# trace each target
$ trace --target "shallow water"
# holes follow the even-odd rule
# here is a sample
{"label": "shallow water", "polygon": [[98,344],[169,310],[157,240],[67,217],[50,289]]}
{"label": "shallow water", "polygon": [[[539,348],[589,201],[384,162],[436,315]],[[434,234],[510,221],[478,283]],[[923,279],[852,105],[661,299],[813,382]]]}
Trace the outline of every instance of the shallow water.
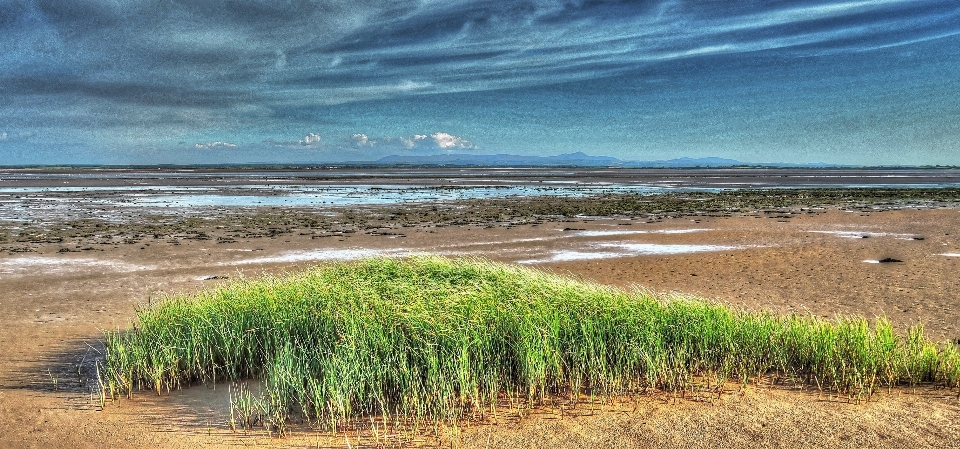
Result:
{"label": "shallow water", "polygon": [[387,249],[350,248],[348,249],[327,249],[305,250],[290,251],[271,256],[249,259],[228,263],[228,265],[239,264],[258,264],[304,262],[309,261],[347,261],[379,256],[391,256],[410,255],[416,253],[401,248]]}
{"label": "shallow water", "polygon": [[440,187],[434,186],[378,186],[360,185],[338,186],[277,186],[247,185],[226,187],[136,186],[96,187],[0,187],[0,220],[16,221],[87,218],[121,219],[129,214],[200,214],[212,208],[304,207],[313,208],[438,203],[480,199],[534,196],[554,196],[577,197],[618,193],[652,194],[663,189],[640,186],[571,187],[501,186]]}
{"label": "shallow water", "polygon": [[[625,241],[611,241],[597,240],[590,238],[630,234],[674,234],[704,231],[709,229],[663,229],[646,231],[583,231],[575,233],[563,232],[551,237],[522,238],[499,241],[451,243],[428,248],[403,245],[399,243],[392,247],[374,249],[361,247],[347,248],[320,248],[309,250],[295,250],[267,256],[247,259],[231,263],[250,264],[288,263],[292,262],[353,260],[378,256],[404,256],[430,253],[451,256],[474,255],[490,257],[502,257],[509,254],[522,259],[519,263],[530,264],[625,257],[643,255],[666,255],[713,251],[737,250],[743,247],[705,244],[667,244]],[[502,245],[526,243],[531,245],[509,248]],[[556,249],[549,247],[559,244],[564,248]]]}
{"label": "shallow water", "polygon": [[621,257],[625,254],[615,252],[577,251],[567,250],[561,251],[554,251],[546,258],[522,260],[517,262],[523,264],[534,264],[554,262],[561,262],[583,260],[604,259]]}
{"label": "shallow water", "polygon": [[681,234],[708,231],[711,229],[696,228],[698,229],[677,229],[655,230],[602,230],[580,231],[575,234],[578,236],[588,237],[603,236],[621,235],[642,234]]}
{"label": "shallow water", "polygon": [[738,246],[708,245],[680,244],[668,244],[621,242],[611,243],[592,243],[573,249],[555,250],[549,251],[537,258],[522,260],[518,263],[532,264],[581,260],[603,259],[647,255],[667,255],[734,250],[743,248]]}
{"label": "shallow water", "polygon": [[154,266],[131,264],[123,261],[85,257],[81,258],[62,256],[22,256],[0,261],[0,274],[18,276],[45,275],[70,273],[88,270],[92,267],[96,267],[105,272],[109,271],[116,272],[125,272],[154,269]]}
{"label": "shallow water", "polygon": [[627,255],[661,255],[703,252],[720,251],[738,249],[741,247],[735,246],[712,245],[676,244],[629,243],[628,243],[603,243],[598,246],[608,248],[618,248]]}
{"label": "shallow water", "polygon": [[899,239],[910,240],[914,240],[918,237],[914,234],[893,233],[883,232],[861,231],[837,231],[816,230],[808,232],[815,233],[830,234],[838,236],[836,237],[849,238],[860,238],[883,237],[893,237]]}
{"label": "shallow water", "polygon": [[306,207],[315,209],[370,205],[438,203],[474,199],[538,196],[563,196],[572,197],[624,193],[651,194],[670,191],[716,191],[734,189],[823,187],[828,188],[871,187],[960,187],[960,170],[931,169],[730,169],[504,168],[356,168],[342,167],[287,170],[238,169],[188,169],[166,170],[128,169],[25,170],[0,169],[0,220],[21,221],[90,218],[120,221],[148,214],[204,215],[212,208]]}

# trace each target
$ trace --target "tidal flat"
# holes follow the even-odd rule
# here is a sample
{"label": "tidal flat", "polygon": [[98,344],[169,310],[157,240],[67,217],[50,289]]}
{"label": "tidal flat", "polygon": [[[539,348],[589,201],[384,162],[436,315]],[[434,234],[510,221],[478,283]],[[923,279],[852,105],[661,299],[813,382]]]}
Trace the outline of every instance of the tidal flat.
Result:
{"label": "tidal flat", "polygon": [[[4,177],[0,185],[38,191],[0,192],[6,214],[18,207],[26,212],[0,221],[0,317],[0,339],[7,348],[2,355],[0,442],[4,447],[77,446],[180,447],[203,444],[221,448],[248,444],[346,446],[344,436],[301,430],[283,440],[258,432],[234,433],[226,425],[227,385],[201,385],[156,397],[144,392],[101,408],[91,394],[104,330],[127,330],[137,310],[168,294],[194,292],[241,278],[294,272],[327,261],[419,254],[478,257],[511,264],[517,263],[615,287],[684,292],[738,307],[780,314],[807,314],[827,319],[839,316],[887,317],[899,332],[921,323],[930,339],[945,342],[960,338],[960,257],[960,190],[946,181],[874,186],[782,186],[733,189],[677,187],[653,191],[605,191],[574,195],[504,195],[401,203],[295,206],[269,205],[144,206],[114,201],[132,193],[105,186],[53,192],[41,185],[13,186]],[[731,385],[716,399],[651,395],[609,403],[547,407],[524,416],[500,416],[437,437],[467,447],[529,445],[569,447],[640,446],[671,442],[717,441],[744,447],[752,442],[839,447],[852,442],[866,446],[906,443],[923,446],[951,445],[960,439],[955,423],[960,414],[955,391],[923,387],[885,391],[859,403],[844,396],[762,382],[745,387]],[[353,445],[377,443],[368,426],[347,434]],[[383,441],[409,443],[419,437],[383,437]],[[547,181],[571,181],[559,176]]]}

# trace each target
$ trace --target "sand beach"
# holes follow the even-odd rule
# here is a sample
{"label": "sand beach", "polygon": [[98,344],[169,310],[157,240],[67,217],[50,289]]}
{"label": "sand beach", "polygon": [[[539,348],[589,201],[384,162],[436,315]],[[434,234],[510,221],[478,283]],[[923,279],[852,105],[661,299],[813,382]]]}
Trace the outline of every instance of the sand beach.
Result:
{"label": "sand beach", "polygon": [[619,401],[539,408],[527,416],[504,416],[425,436],[372,435],[362,429],[333,435],[302,428],[281,439],[263,432],[233,432],[224,424],[228,402],[225,385],[202,385],[160,396],[146,392],[101,408],[93,395],[103,330],[128,328],[136,310],[168,293],[191,292],[242,277],[292,272],[325,261],[430,253],[456,257],[477,257],[530,266],[618,287],[683,292],[739,307],[788,314],[885,316],[901,330],[922,322],[929,337],[941,341],[960,339],[960,194],[950,188],[897,190],[884,189],[818,189],[723,191],[680,191],[652,197],[620,192],[579,196],[499,196],[401,204],[366,204],[361,207],[244,207],[180,208],[173,213],[129,207],[92,189],[43,193],[56,200],[38,199],[35,192],[3,192],[6,211],[33,209],[21,221],[4,220],[0,244],[0,339],[5,349],[0,355],[0,446],[9,447],[355,447],[402,443],[464,447],[760,447],[814,445],[822,447],[948,447],[960,441],[960,404],[955,391],[922,386],[885,391],[865,401],[769,383],[731,384],[720,397],[677,397],[656,392]]}

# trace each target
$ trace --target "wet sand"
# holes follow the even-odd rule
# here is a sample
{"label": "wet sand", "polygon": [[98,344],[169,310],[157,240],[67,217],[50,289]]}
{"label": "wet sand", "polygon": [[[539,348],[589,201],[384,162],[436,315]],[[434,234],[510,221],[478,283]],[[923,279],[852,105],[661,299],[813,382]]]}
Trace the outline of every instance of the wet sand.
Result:
{"label": "wet sand", "polygon": [[[680,291],[754,309],[831,316],[842,314],[889,317],[900,328],[922,322],[930,336],[937,340],[960,339],[960,208],[948,199],[827,201],[746,203],[713,208],[672,207],[666,199],[653,210],[625,209],[623,200],[552,200],[531,204],[491,202],[344,211],[319,216],[312,211],[285,209],[234,211],[206,217],[156,219],[144,224],[87,220],[6,227],[0,245],[0,341],[4,346],[0,362],[0,447],[227,447],[259,444],[289,447],[374,443],[369,433],[330,436],[301,429],[282,441],[257,432],[232,434],[225,425],[225,387],[201,386],[159,397],[144,393],[101,410],[90,396],[100,330],[128,327],[137,307],[166,293],[195,291],[240,276],[287,272],[325,260],[425,252],[485,257],[511,263],[521,263],[616,286]],[[440,441],[466,447],[624,447],[721,445],[730,447],[783,446],[949,447],[960,442],[960,408],[955,391],[924,388],[886,391],[863,403],[783,386],[732,384],[721,398],[680,398],[654,393],[619,404],[547,407],[521,419],[507,415],[493,422],[469,424],[456,435],[443,434]],[[890,257],[902,262],[871,263]]]}

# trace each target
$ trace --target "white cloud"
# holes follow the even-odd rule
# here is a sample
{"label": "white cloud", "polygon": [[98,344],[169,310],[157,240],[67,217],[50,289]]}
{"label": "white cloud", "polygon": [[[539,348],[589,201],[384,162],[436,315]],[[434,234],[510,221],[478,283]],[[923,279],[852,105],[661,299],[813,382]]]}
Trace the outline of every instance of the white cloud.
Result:
{"label": "white cloud", "polygon": [[402,92],[408,92],[427,88],[431,86],[431,83],[421,82],[416,82],[409,80],[405,80],[398,85],[397,89]]}
{"label": "white cloud", "polygon": [[234,148],[238,145],[226,142],[216,141],[217,142],[205,143],[206,144],[196,143],[195,148],[204,150],[208,149],[221,148]]}
{"label": "white cloud", "polygon": [[384,136],[377,138],[372,138],[366,134],[361,133],[353,134],[351,139],[354,146],[360,148],[371,148],[375,146],[385,151],[398,150],[415,150],[426,151],[466,149],[477,149],[475,145],[464,138],[444,132],[436,132],[432,134],[417,134],[401,137]]}
{"label": "white cloud", "polygon": [[359,134],[355,134],[350,138],[354,141],[356,145],[362,147],[367,146],[372,147],[376,142],[375,140],[371,140],[366,134],[362,134],[358,133]]}
{"label": "white cloud", "polygon": [[465,149],[476,148],[473,144],[463,138],[443,132],[436,132],[430,136],[440,149],[460,148]]}
{"label": "white cloud", "polygon": [[312,146],[321,143],[321,135],[314,133],[308,133],[303,139],[299,141],[299,144],[303,146]]}
{"label": "white cloud", "polygon": [[0,141],[5,141],[9,139],[9,134],[6,132],[0,132]]}
{"label": "white cloud", "polygon": [[404,147],[408,149],[412,149],[421,141],[427,138],[427,135],[422,135],[419,134],[408,137],[403,137],[399,138]]}

